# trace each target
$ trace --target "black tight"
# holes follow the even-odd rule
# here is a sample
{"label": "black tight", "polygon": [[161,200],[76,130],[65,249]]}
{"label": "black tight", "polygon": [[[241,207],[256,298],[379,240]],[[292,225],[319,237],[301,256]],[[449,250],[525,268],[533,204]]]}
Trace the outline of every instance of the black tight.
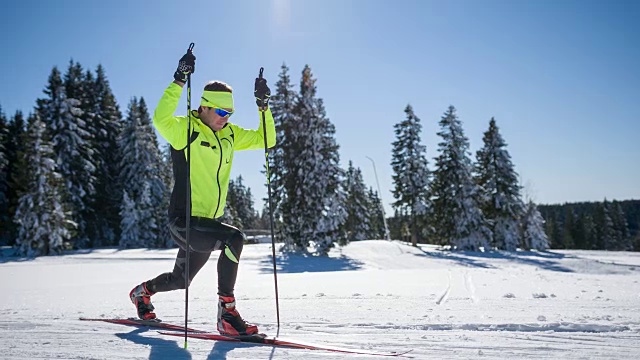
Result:
{"label": "black tight", "polygon": [[[245,236],[241,231],[234,227],[212,219],[191,217],[189,265],[189,283],[209,259],[212,251],[222,250],[217,264],[218,282],[218,294],[222,296],[232,296],[237,276],[238,264],[243,247]],[[186,262],[186,228],[184,219],[176,218],[170,224],[170,231],[173,239],[180,246],[172,272],[163,273],[155,278],[146,282],[147,289],[153,293],[162,292],[185,288],[185,281],[184,270]]]}

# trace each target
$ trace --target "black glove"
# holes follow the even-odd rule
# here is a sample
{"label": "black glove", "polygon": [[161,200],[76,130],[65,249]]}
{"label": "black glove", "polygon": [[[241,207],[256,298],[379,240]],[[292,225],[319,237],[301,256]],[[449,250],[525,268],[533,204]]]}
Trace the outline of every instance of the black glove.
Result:
{"label": "black glove", "polygon": [[195,72],[195,62],[196,58],[193,54],[192,50],[188,50],[186,54],[180,59],[179,64],[175,73],[174,74],[174,79],[181,82],[185,83],[187,82],[188,74],[191,74]]}
{"label": "black glove", "polygon": [[254,94],[256,99],[256,103],[260,108],[264,108],[268,107],[268,103],[270,98],[271,91],[267,85],[267,81],[261,76],[255,79],[255,87]]}

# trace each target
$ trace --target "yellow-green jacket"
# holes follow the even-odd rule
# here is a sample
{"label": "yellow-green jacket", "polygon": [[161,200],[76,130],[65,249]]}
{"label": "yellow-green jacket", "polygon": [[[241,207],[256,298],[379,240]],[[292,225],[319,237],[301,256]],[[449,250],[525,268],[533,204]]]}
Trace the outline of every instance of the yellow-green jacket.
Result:
{"label": "yellow-green jacket", "polygon": [[[192,210],[192,216],[211,218],[223,216],[234,151],[241,150],[264,149],[264,134],[261,115],[259,111],[260,124],[257,130],[247,130],[229,122],[220,130],[215,132],[200,120],[197,111],[192,110],[191,123],[191,168],[190,175]],[[154,125],[163,138],[172,146],[171,150],[175,182],[169,209],[169,215],[171,219],[185,216],[186,202],[186,165],[188,116],[174,116],[183,88],[172,82],[165,91],[156,108],[153,119]],[[265,117],[268,147],[274,147],[276,140],[274,120],[270,110],[265,110]]]}

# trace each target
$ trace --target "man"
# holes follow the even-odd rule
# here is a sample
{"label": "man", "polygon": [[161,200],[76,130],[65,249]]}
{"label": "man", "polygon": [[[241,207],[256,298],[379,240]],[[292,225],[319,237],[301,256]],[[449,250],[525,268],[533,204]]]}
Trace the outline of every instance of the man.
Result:
{"label": "man", "polygon": [[[130,298],[136,307],[139,318],[149,320],[157,318],[150,297],[156,293],[185,288],[186,242],[186,203],[187,139],[190,143],[190,181],[192,209],[190,222],[189,283],[208,260],[212,251],[221,250],[217,264],[218,280],[218,305],[217,326],[219,333],[227,335],[247,335],[259,333],[257,326],[247,323],[236,310],[234,288],[245,235],[236,228],[215,220],[223,215],[234,151],[264,148],[264,136],[262,120],[257,130],[247,130],[228,122],[229,118],[234,112],[232,88],[224,82],[212,81],[205,86],[199,108],[191,114],[191,135],[187,136],[189,118],[185,116],[173,116],[189,74],[194,72],[195,57],[190,50],[180,60],[173,81],[165,91],[154,113],[153,122],[155,127],[171,146],[175,184],[172,192],[169,210],[170,232],[174,241],[180,246],[172,272],[162,274],[135,287],[130,293]],[[260,115],[265,114],[268,147],[274,147],[276,137],[273,117],[268,107],[270,92],[265,80],[261,77],[256,79],[254,92]]]}

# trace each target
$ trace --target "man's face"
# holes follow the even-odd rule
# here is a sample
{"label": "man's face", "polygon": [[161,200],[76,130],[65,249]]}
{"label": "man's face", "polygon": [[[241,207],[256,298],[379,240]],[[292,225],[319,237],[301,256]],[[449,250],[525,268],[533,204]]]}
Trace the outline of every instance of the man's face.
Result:
{"label": "man's face", "polygon": [[[211,127],[214,131],[218,131],[222,129],[228,121],[229,116],[222,116],[217,113],[215,108],[209,107],[204,107],[200,115],[200,116],[204,123]],[[228,112],[232,112],[232,109],[222,109]]]}

